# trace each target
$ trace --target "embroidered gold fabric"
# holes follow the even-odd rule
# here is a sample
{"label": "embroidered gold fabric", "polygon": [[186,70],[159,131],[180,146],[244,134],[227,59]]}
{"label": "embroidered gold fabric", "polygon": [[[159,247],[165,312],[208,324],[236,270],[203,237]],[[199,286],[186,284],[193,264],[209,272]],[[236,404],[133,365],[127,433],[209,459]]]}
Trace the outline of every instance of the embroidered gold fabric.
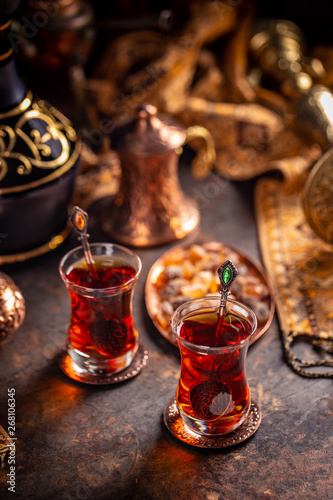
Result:
{"label": "embroidered gold fabric", "polygon": [[281,329],[286,360],[298,374],[308,377],[333,377],[333,247],[316,235],[306,219],[303,207],[304,185],[307,178],[307,172],[288,182],[263,178],[256,183],[255,200],[260,246],[264,263],[272,285]]}

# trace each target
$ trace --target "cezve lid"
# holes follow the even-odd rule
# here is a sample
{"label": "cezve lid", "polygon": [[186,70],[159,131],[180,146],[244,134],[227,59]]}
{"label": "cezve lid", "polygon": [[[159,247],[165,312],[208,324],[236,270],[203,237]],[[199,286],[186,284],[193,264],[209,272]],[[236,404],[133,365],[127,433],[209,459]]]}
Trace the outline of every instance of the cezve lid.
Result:
{"label": "cezve lid", "polygon": [[157,110],[155,106],[148,104],[144,104],[138,108],[130,118],[115,123],[114,127],[109,136],[111,141],[111,148],[119,152],[124,152],[139,156],[151,156],[173,150],[180,146],[184,143],[186,136],[186,130],[178,123],[169,117],[157,114]]}

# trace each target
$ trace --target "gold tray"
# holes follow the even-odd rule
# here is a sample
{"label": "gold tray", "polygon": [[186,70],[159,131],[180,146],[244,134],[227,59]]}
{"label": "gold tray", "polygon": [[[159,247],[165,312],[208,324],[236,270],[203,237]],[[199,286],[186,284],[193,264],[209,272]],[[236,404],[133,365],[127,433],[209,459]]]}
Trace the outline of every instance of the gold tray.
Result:
{"label": "gold tray", "polygon": [[209,242],[177,245],[166,252],[154,263],[148,275],[145,288],[145,298],[147,311],[157,330],[172,344],[178,345],[171,329],[170,320],[175,309],[182,303],[193,298],[218,293],[219,285],[217,270],[220,264],[228,259],[232,260],[238,270],[238,276],[231,288],[231,293],[234,298],[252,308],[257,315],[258,327],[250,343],[254,342],[266,332],[270,325],[274,316],[275,306],[271,287],[265,273],[260,264],[237,249],[215,241]]}

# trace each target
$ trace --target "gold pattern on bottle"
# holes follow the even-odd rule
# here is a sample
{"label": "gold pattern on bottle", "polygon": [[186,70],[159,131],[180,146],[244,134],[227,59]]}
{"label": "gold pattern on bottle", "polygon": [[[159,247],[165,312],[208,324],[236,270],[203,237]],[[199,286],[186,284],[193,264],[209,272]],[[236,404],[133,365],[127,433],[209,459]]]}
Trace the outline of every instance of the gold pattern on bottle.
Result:
{"label": "gold pattern on bottle", "polygon": [[0,119],[7,118],[17,115],[23,112],[27,109],[28,109],[31,104],[32,100],[32,92],[28,91],[27,95],[19,105],[3,113],[0,113]]}
{"label": "gold pattern on bottle", "polygon": [[[24,112],[18,119],[14,127],[4,124],[0,125],[0,182],[7,175],[8,169],[8,159],[18,160],[17,173],[23,176],[29,175],[33,170],[33,168],[44,169],[52,169],[51,173],[42,178],[32,182],[0,189],[0,194],[20,192],[45,184],[61,176],[74,165],[79,155],[81,145],[77,138],[76,133],[69,122],[59,111],[52,107],[47,107],[43,100],[32,102],[31,107]],[[35,129],[31,130],[29,136],[23,129],[28,122],[33,123],[34,120],[40,120],[46,124],[46,130],[42,136],[40,131]],[[29,156],[14,150],[18,138],[22,139],[31,152]],[[52,139],[60,143],[59,153],[56,158],[48,159],[51,155],[52,151],[48,142]],[[75,142],[74,151],[71,152],[70,142]],[[30,97],[27,97],[20,106],[26,101],[31,103]]]}

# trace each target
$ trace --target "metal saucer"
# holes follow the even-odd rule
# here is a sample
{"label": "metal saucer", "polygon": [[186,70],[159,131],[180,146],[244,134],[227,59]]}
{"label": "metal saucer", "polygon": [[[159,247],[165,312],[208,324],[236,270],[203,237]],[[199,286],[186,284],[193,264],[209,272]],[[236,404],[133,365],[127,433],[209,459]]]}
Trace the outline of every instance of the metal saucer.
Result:
{"label": "metal saucer", "polygon": [[223,448],[235,445],[244,441],[254,434],[257,430],[261,422],[261,414],[255,401],[252,401],[249,412],[243,424],[234,431],[228,434],[220,436],[208,436],[197,433],[189,429],[183,421],[176,403],[175,396],[168,403],[164,411],[164,422],[169,431],[177,438],[184,443],[201,448],[209,448],[214,449]]}
{"label": "metal saucer", "polygon": [[130,379],[136,376],[147,364],[149,355],[148,350],[144,343],[139,339],[138,349],[130,365],[122,371],[110,375],[82,373],[75,369],[75,365],[66,351],[61,355],[59,365],[63,372],[72,379],[84,383],[94,385],[106,385],[119,383]]}

